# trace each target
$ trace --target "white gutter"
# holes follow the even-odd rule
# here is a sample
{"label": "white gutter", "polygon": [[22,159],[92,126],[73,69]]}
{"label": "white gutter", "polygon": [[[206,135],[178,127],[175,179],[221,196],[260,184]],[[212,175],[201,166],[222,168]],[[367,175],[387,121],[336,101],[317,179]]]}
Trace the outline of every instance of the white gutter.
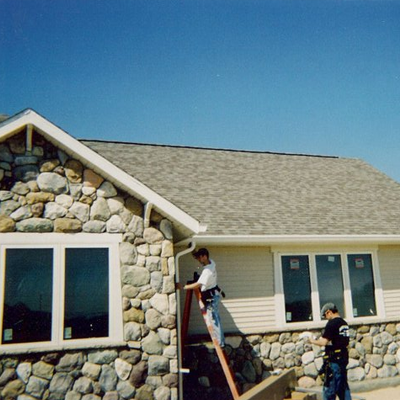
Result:
{"label": "white gutter", "polygon": [[[264,245],[300,245],[304,244],[311,245],[343,245],[347,244],[356,245],[396,245],[400,244],[400,235],[386,235],[380,234],[378,235],[197,235],[192,238],[199,245],[213,245],[217,246],[228,245],[259,246]],[[188,244],[191,240],[185,240],[177,243],[178,246]]]}
{"label": "white gutter", "polygon": [[[182,362],[181,339],[182,341],[181,334],[181,316],[180,299],[180,295],[181,289],[176,290],[177,304],[177,325],[178,363],[178,399],[183,400],[183,377],[182,375],[184,371],[182,367]],[[195,249],[196,245],[195,241],[189,241],[189,247],[186,249],[176,254],[175,259],[175,274],[176,284],[179,284],[180,282],[179,259],[184,255],[190,253]]]}

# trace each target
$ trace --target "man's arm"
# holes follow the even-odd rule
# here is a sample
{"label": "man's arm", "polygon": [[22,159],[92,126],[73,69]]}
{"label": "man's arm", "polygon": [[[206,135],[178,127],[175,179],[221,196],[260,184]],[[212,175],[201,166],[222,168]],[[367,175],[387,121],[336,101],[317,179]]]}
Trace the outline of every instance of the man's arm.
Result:
{"label": "man's arm", "polygon": [[323,347],[321,346],[326,346],[329,342],[329,340],[323,337],[321,337],[317,339],[310,338],[310,343],[313,344],[317,345]]}
{"label": "man's arm", "polygon": [[193,282],[195,283],[187,284],[182,288],[186,290],[191,290],[195,289],[200,288],[202,284],[198,282]]}

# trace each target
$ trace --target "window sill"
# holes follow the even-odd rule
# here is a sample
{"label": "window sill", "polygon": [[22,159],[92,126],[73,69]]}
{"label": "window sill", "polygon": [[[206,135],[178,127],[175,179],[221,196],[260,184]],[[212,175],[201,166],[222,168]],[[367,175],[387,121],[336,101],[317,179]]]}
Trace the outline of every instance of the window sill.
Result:
{"label": "window sill", "polygon": [[35,353],[54,352],[69,350],[101,349],[105,348],[116,347],[127,347],[128,345],[127,341],[115,340],[102,340],[84,339],[82,340],[65,343],[58,345],[52,343],[40,344],[20,344],[0,345],[0,351],[2,355],[10,355]]}
{"label": "window sill", "polygon": [[[324,328],[327,322],[327,320],[320,321],[301,323],[283,324],[285,325],[269,330],[272,332],[278,332],[284,330],[289,331],[311,330]],[[385,318],[375,316],[371,317],[360,317],[356,319],[354,318],[351,319],[344,317],[350,327],[352,326],[365,325],[379,324],[391,322],[397,322],[392,318]],[[400,318],[396,321],[399,322]]]}

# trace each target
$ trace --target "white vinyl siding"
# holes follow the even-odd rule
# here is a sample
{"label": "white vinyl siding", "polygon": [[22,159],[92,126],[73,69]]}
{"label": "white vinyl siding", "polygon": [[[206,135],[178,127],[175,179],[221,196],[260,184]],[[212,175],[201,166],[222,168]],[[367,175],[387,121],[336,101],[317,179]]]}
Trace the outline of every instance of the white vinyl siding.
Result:
{"label": "white vinyl siding", "polygon": [[384,305],[386,313],[386,317],[390,319],[393,318],[398,319],[400,312],[400,247],[396,246],[383,246],[379,248],[379,253],[378,253],[381,272],[381,277],[384,300]]}
{"label": "white vinyl siding", "polygon": [[[219,286],[227,293],[220,306],[220,313],[225,333],[247,333],[263,332],[275,326],[276,322],[274,296],[273,258],[268,248],[254,247],[236,247],[232,248],[224,247],[208,247],[210,258],[216,261]],[[191,313],[189,327],[189,334],[202,334],[207,333],[205,325],[196,303],[192,302]],[[197,270],[198,262],[189,255],[183,257],[180,265],[181,281],[185,283],[193,278],[193,273]],[[186,294],[184,291],[183,302]]]}

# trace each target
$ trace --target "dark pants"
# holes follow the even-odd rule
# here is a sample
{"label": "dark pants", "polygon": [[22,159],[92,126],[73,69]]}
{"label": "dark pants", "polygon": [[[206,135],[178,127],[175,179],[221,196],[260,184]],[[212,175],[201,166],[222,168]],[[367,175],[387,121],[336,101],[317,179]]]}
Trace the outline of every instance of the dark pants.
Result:
{"label": "dark pants", "polygon": [[327,374],[325,384],[323,390],[323,400],[336,400],[336,394],[339,398],[339,400],[351,400],[351,396],[350,391],[347,380],[347,368],[346,370],[347,363],[341,362],[330,362],[331,374]]}

